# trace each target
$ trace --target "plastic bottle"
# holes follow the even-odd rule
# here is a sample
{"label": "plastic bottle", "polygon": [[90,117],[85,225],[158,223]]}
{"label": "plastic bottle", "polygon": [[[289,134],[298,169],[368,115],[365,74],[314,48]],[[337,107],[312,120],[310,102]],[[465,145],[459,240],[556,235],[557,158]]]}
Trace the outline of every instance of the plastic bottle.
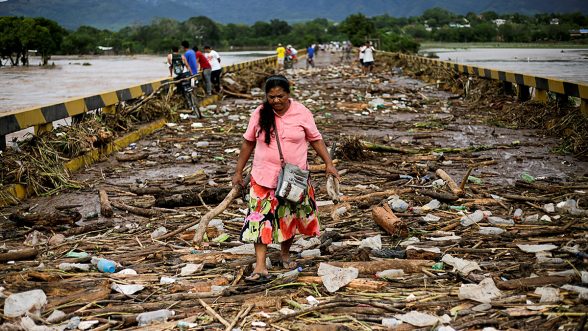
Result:
{"label": "plastic bottle", "polygon": [[321,254],[320,249],[312,249],[310,250],[306,250],[300,253],[300,255],[302,258],[309,257],[316,257],[321,256]]}
{"label": "plastic bottle", "polygon": [[102,258],[96,259],[93,258],[92,263],[97,262],[95,263],[99,271],[105,273],[114,273],[116,269],[116,264],[114,261]]}
{"label": "plastic bottle", "polygon": [[60,270],[65,271],[79,270],[84,271],[89,271],[90,269],[90,265],[88,264],[74,263],[60,263],[58,267],[59,267]]}
{"label": "plastic bottle", "polygon": [[138,322],[138,326],[143,326],[148,325],[154,322],[166,322],[168,318],[175,315],[175,311],[166,309],[161,309],[163,310],[159,310],[148,312],[142,313],[136,316],[136,321]]}
{"label": "plastic bottle", "polygon": [[302,267],[297,267],[297,268],[287,272],[277,275],[277,278],[284,278],[293,276],[297,276],[302,270]]}

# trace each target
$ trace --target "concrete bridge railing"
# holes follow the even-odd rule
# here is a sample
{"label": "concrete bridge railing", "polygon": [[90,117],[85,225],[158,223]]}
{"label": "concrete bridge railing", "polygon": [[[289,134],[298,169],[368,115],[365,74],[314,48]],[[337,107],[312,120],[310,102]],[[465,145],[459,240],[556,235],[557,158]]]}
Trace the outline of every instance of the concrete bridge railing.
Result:
{"label": "concrete bridge railing", "polygon": [[[548,100],[548,92],[554,93],[559,96],[580,98],[580,108],[582,113],[588,117],[588,85],[579,83],[569,82],[552,78],[541,77],[524,74],[485,68],[477,66],[460,64],[452,62],[412,55],[403,54],[399,54],[399,57],[406,60],[410,63],[419,63],[431,66],[438,66],[450,69],[462,74],[501,81],[507,84],[517,84],[518,97],[520,101],[524,101],[528,100],[532,97],[537,100],[544,101]],[[530,88],[534,88],[535,92],[533,96],[531,95]]]}

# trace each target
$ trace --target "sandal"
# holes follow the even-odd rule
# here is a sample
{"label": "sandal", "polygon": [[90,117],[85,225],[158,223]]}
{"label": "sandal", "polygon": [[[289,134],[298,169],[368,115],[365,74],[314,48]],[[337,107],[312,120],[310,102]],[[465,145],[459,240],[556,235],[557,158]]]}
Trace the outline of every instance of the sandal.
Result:
{"label": "sandal", "polygon": [[263,284],[268,282],[272,280],[271,276],[272,275],[255,272],[249,276],[244,278],[245,283],[256,284]]}

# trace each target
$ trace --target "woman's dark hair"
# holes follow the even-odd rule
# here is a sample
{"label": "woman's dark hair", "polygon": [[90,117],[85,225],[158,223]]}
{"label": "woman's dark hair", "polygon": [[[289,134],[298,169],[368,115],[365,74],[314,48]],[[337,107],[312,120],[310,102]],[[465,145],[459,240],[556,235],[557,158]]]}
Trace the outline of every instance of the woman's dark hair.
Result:
{"label": "woman's dark hair", "polygon": [[[265,138],[264,140],[266,144],[270,145],[272,127],[274,126],[275,120],[275,115],[273,110],[271,106],[266,98],[260,110],[259,127],[260,125],[261,131],[265,131]],[[285,76],[281,75],[272,75],[267,78],[265,84],[264,88],[266,95],[272,88],[277,87],[281,87],[286,93],[290,93],[290,86],[289,82]]]}

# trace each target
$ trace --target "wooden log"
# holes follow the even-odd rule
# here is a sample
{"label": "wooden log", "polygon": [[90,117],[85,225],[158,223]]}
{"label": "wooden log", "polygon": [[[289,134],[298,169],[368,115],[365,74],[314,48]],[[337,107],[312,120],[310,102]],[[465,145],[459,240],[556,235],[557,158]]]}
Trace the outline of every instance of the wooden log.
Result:
{"label": "wooden log", "polygon": [[[365,278],[358,278],[353,280],[348,284],[344,287],[351,289],[363,291],[378,291],[387,286],[389,284],[385,281],[381,281]],[[296,280],[296,282],[319,284],[322,284],[322,278],[318,276],[299,276]]]}
{"label": "wooden log", "polygon": [[376,206],[372,207],[372,217],[376,223],[386,231],[389,235],[405,238],[408,234],[408,228],[407,223],[397,217],[388,206],[387,204],[384,204],[384,207]]}
{"label": "wooden log", "polygon": [[102,229],[105,228],[112,227],[115,223],[111,220],[106,220],[108,221],[100,222],[96,222],[82,226],[78,227],[75,227],[67,230],[64,234],[66,237],[71,236],[77,235]]}
{"label": "wooden log", "polygon": [[176,194],[169,196],[161,196],[156,199],[155,205],[159,207],[168,208],[172,208],[186,206],[197,206],[202,205],[202,201],[207,204],[217,204],[224,200],[224,198],[229,192],[231,188],[223,187],[210,187],[212,188],[207,188],[202,191],[189,191],[184,193]]}
{"label": "wooden log", "polygon": [[99,190],[100,207],[101,205],[100,211],[102,216],[109,218],[113,216],[113,210],[111,205],[107,194],[105,190]]}
{"label": "wooden log", "polygon": [[417,193],[428,196],[435,199],[442,201],[447,201],[451,202],[456,201],[460,198],[455,195],[444,192],[438,192],[430,190],[418,190]]}
{"label": "wooden log", "polygon": [[135,207],[127,205],[121,202],[113,201],[111,203],[114,207],[134,214],[145,217],[155,217],[161,214],[159,211],[154,210]]}
{"label": "wooden log", "polygon": [[6,253],[1,253],[0,256],[0,262],[14,261],[31,259],[36,257],[38,254],[38,250],[34,248],[29,248],[25,249],[18,250],[12,251],[10,251]]}
{"label": "wooden log", "polygon": [[394,259],[386,259],[388,260],[376,261],[341,262],[330,262],[328,264],[342,268],[351,267],[358,269],[360,274],[369,275],[374,275],[375,273],[389,269],[402,269],[406,273],[419,273],[423,267],[431,267],[435,262],[428,260],[416,260]]}
{"label": "wooden log", "polygon": [[23,210],[15,212],[9,216],[9,219],[18,225],[33,226],[47,226],[66,225],[70,225],[76,222],[82,218],[82,215],[76,211],[67,209],[69,210],[57,210],[50,212],[34,212],[30,213]]}
{"label": "wooden log", "polygon": [[224,89],[223,92],[224,93],[231,96],[239,98],[243,98],[245,99],[252,100],[256,99],[251,95],[249,94],[245,94],[231,91],[228,89]]}
{"label": "wooden log", "polygon": [[456,183],[445,171],[441,169],[437,169],[436,174],[442,179],[447,182],[448,186],[454,195],[460,197],[464,195],[464,192]]}
{"label": "wooden log", "polygon": [[120,162],[129,162],[136,161],[148,158],[149,154],[144,152],[140,152],[142,153],[124,153],[126,154],[119,153],[115,156],[116,160]]}
{"label": "wooden log", "polygon": [[502,281],[496,277],[494,280],[497,287],[502,290],[514,290],[524,288],[531,288],[550,285],[555,286],[559,286],[571,282],[576,277],[570,276],[543,276],[539,277],[534,277],[528,278],[514,279],[506,281]]}

